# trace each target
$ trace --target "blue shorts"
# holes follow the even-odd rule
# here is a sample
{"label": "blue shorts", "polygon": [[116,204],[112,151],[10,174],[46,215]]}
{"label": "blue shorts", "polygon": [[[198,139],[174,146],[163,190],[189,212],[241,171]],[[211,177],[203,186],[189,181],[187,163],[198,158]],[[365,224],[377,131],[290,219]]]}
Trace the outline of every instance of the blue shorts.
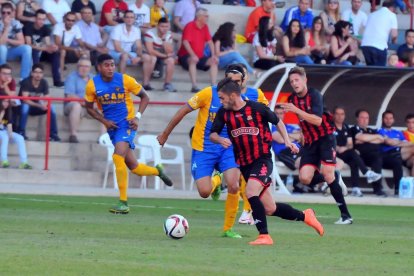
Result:
{"label": "blue shorts", "polygon": [[194,150],[192,151],[192,155],[191,170],[194,180],[197,180],[203,177],[207,176],[211,176],[214,170],[215,169],[221,172],[225,171],[232,168],[237,168],[239,167],[235,160],[233,149],[231,146],[230,148],[226,149],[219,150],[211,152],[207,152]]}
{"label": "blue shorts", "polygon": [[134,139],[136,135],[136,131],[130,128],[128,127],[130,126],[125,126],[125,123],[121,126],[118,127],[120,128],[108,130],[108,133],[111,140],[114,146],[119,142],[125,142],[129,143],[129,146],[131,149],[135,149]]}

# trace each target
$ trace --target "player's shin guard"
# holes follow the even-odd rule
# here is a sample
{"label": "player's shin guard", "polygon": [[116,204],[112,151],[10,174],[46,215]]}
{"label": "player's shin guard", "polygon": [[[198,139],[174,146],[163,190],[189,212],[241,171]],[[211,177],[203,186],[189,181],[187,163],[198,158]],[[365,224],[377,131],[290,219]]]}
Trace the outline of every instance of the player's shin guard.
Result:
{"label": "player's shin guard", "polygon": [[335,171],[335,180],[331,183],[329,185],[331,193],[336,202],[339,209],[341,213],[341,216],[350,217],[352,217],[351,216],[348,210],[347,205],[344,198],[341,187],[339,186],[338,179],[338,175]]}
{"label": "player's shin guard", "polygon": [[246,211],[251,211],[251,207],[247,197],[246,194],[246,181],[245,181],[243,176],[240,176],[240,196],[242,197],[243,201],[243,210]]}
{"label": "player's shin guard", "polygon": [[120,193],[120,200],[125,201],[127,201],[128,178],[128,172],[124,157],[121,156],[117,154],[113,154],[113,160],[116,170],[115,170],[118,186]]}
{"label": "player's shin guard", "polygon": [[228,192],[227,197],[225,204],[225,212],[224,225],[223,230],[226,231],[232,228],[235,222],[239,204],[239,193],[233,194],[229,193]]}
{"label": "player's shin guard", "polygon": [[276,203],[276,210],[272,215],[272,216],[276,216],[286,220],[300,221],[304,221],[305,216],[302,211],[300,211],[294,208],[290,205],[285,203]]}
{"label": "player's shin guard", "polygon": [[155,167],[149,166],[147,165],[142,163],[138,163],[137,167],[130,171],[133,173],[139,176],[156,176],[160,173],[158,171]]}
{"label": "player's shin guard", "polygon": [[249,201],[252,208],[253,213],[252,213],[256,227],[260,234],[268,234],[267,225],[267,221],[266,216],[265,209],[262,202],[260,200],[259,196],[254,196],[249,198]]}

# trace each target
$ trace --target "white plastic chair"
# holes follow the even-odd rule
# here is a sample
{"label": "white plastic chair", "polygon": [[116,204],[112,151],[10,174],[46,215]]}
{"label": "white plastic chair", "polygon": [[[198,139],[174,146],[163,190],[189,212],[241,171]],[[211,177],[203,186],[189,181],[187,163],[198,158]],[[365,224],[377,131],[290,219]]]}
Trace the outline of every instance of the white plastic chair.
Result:
{"label": "white plastic chair", "polygon": [[112,167],[113,177],[114,189],[118,189],[118,186],[116,178],[115,169],[115,165],[114,165],[112,156],[114,152],[114,148],[115,149],[109,136],[108,133],[104,133],[106,134],[102,134],[99,138],[99,144],[107,149],[106,167],[105,172],[103,183],[103,188],[106,188],[109,172],[110,167]]}
{"label": "white plastic chair", "polygon": [[[162,158],[161,151],[161,147],[158,142],[155,135],[142,135],[138,136],[137,143],[141,150],[143,148],[143,153],[145,157],[142,158],[149,162],[154,162],[154,165],[158,164],[169,165],[171,164],[176,165],[180,165],[181,167],[182,189],[185,190],[185,168],[184,151],[182,147],[178,146],[171,145],[166,143],[163,147],[175,151],[175,158],[168,159]],[[155,181],[155,188],[156,190],[160,189],[160,178],[156,176]]]}

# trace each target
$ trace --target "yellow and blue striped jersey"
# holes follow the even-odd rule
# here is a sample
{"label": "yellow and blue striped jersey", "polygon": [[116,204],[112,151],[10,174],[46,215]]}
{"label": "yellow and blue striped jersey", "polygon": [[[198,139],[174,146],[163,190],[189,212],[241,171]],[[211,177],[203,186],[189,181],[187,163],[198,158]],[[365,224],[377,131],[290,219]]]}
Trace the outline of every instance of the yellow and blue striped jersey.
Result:
{"label": "yellow and blue striped jersey", "polygon": [[97,102],[98,107],[103,113],[105,119],[118,123],[125,120],[130,120],[134,118],[135,114],[133,100],[131,94],[138,95],[140,92],[142,87],[135,79],[128,75],[119,73],[114,73],[113,79],[109,82],[105,82],[102,78],[100,74],[96,75],[93,79],[89,80],[86,86],[85,97],[84,97],[87,102]]}
{"label": "yellow and blue striped jersey", "polygon": [[269,103],[267,99],[261,89],[251,88],[253,87],[247,87],[247,88],[246,92],[241,95],[244,100],[248,100],[258,102],[268,106]]}

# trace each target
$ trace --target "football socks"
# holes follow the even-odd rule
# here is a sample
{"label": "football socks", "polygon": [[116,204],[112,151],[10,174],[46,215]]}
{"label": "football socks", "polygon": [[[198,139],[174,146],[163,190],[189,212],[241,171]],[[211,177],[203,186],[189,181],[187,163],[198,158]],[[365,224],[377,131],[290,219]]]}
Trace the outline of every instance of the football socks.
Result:
{"label": "football socks", "polygon": [[227,197],[225,204],[225,213],[223,230],[226,231],[230,229],[231,229],[235,222],[238,209],[239,205],[239,193],[233,194],[229,193],[228,192]]}
{"label": "football socks", "polygon": [[341,216],[350,217],[352,217],[351,216],[347,208],[347,205],[344,198],[341,187],[339,186],[338,179],[338,175],[336,171],[335,173],[335,180],[330,184],[328,183],[332,195],[336,202],[339,209],[341,213]]}
{"label": "football socks", "polygon": [[147,165],[142,163],[138,163],[137,167],[130,171],[133,173],[140,176],[158,176],[159,174],[158,170],[154,167],[150,166]]}
{"label": "football socks", "polygon": [[256,227],[260,234],[268,234],[267,223],[265,209],[262,202],[260,200],[259,196],[254,196],[249,198],[249,201],[253,211],[253,213],[252,213]]}
{"label": "football socks", "polygon": [[273,216],[276,216],[286,220],[300,221],[304,221],[305,216],[302,211],[300,211],[294,208],[290,205],[285,203],[276,203],[276,210],[273,214]]}
{"label": "football socks", "polygon": [[123,201],[127,201],[127,197],[128,179],[128,172],[124,157],[121,156],[117,154],[113,154],[113,160],[116,170],[115,170],[118,186],[120,193],[120,200]]}
{"label": "football socks", "polygon": [[247,211],[251,211],[251,208],[250,204],[246,195],[246,181],[245,181],[243,176],[240,176],[240,195],[243,200],[243,210]]}

